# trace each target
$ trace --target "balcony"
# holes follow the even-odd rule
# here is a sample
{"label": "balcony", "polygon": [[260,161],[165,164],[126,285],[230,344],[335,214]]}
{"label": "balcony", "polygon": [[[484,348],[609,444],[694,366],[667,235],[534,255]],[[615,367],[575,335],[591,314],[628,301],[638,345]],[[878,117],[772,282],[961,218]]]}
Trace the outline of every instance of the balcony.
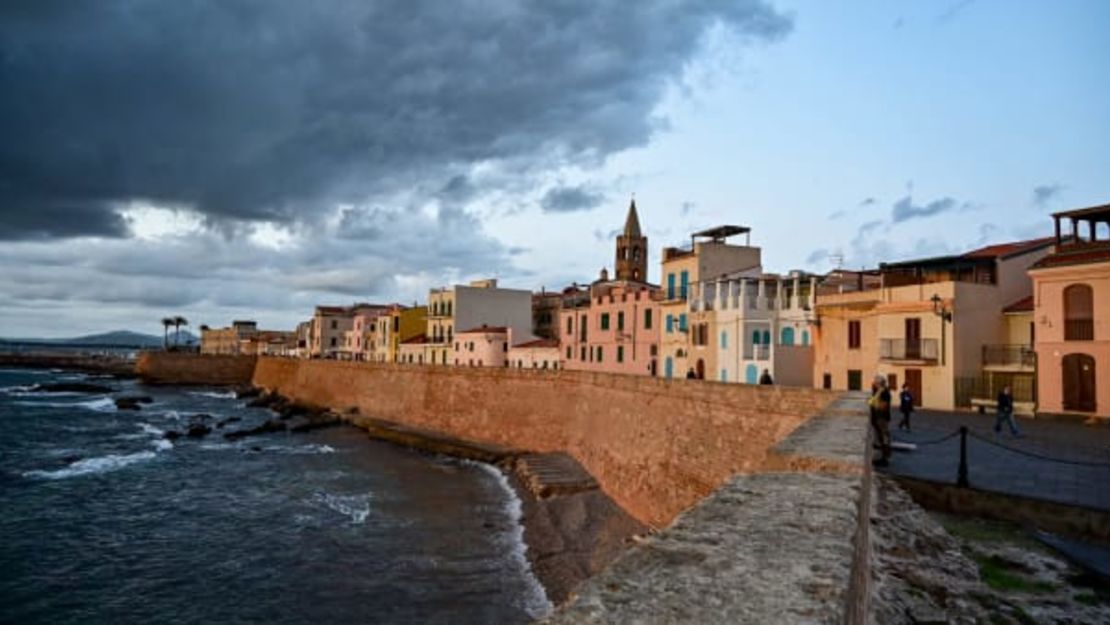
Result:
{"label": "balcony", "polygon": [[939,348],[938,339],[880,339],[880,351],[879,356],[881,361],[894,362],[934,363],[938,360]]}
{"label": "balcony", "polygon": [[982,349],[982,365],[985,370],[1006,371],[1034,371],[1036,366],[1036,353],[1031,346],[1018,344],[1012,345],[985,345]]}
{"label": "balcony", "polygon": [[1093,319],[1069,319],[1065,321],[1065,341],[1094,341]]}
{"label": "balcony", "polygon": [[743,356],[745,360],[750,360],[765,361],[770,359],[770,345],[762,344],[752,344],[748,345],[745,345]]}

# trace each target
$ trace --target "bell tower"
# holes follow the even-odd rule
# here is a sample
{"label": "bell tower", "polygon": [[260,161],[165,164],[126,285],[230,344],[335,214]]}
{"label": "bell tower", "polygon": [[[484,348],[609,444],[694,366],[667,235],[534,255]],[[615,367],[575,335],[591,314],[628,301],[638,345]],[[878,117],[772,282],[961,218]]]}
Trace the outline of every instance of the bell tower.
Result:
{"label": "bell tower", "polygon": [[616,260],[615,264],[617,280],[627,280],[643,282],[647,282],[647,263],[648,239],[641,234],[634,196],[631,201],[622,234],[618,235],[616,241]]}

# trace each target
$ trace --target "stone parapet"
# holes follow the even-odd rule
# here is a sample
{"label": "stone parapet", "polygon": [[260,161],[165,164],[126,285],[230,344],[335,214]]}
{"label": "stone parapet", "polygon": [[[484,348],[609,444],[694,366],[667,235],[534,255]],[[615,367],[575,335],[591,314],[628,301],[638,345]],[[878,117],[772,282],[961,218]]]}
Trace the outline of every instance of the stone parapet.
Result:
{"label": "stone parapet", "polygon": [[144,352],[139,355],[134,370],[146,383],[161,384],[209,385],[241,385],[250,383],[257,360],[256,356],[234,355],[202,355],[191,353],[154,352]]}

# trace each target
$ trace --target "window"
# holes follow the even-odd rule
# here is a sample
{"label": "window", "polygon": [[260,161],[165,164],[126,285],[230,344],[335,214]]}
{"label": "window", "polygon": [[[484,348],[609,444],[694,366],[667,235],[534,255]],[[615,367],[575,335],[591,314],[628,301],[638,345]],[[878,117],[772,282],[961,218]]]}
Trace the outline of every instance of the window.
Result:
{"label": "window", "polygon": [[650,309],[644,310],[644,328],[649,330],[652,329],[652,320],[653,322],[652,315],[653,311]]}
{"label": "window", "polygon": [[617,313],[617,331],[624,331],[624,321],[625,319],[623,310]]}
{"label": "window", "polygon": [[458,351],[460,350],[460,344],[461,343],[457,342],[455,344],[455,350]]}
{"label": "window", "polygon": [[330,340],[330,346],[333,347],[337,346],[337,341],[336,337],[332,337]]}
{"label": "window", "polygon": [[687,298],[689,283],[689,276],[688,271],[684,270],[681,272],[680,287],[680,296],[683,300]]}
{"label": "window", "polygon": [[822,388],[828,390],[832,390],[832,375],[829,373],[824,373],[823,375]]}
{"label": "window", "polygon": [[573,351],[571,347],[567,345],[566,352],[566,358],[567,360],[571,360],[573,355]]}
{"label": "window", "polygon": [[1091,287],[1085,284],[1074,284],[1065,288],[1063,294],[1064,301],[1065,331],[1065,341],[1089,341],[1094,339],[1093,324],[1093,293]]}
{"label": "window", "polygon": [[794,346],[794,339],[795,335],[794,328],[790,327],[784,327],[781,331],[780,344],[786,346]]}
{"label": "window", "polygon": [[603,350],[602,346],[597,346],[596,350],[597,354],[597,362],[603,362]]}
{"label": "window", "polygon": [[585,342],[587,339],[587,317],[583,314],[580,319],[580,325],[579,323],[580,331],[580,341]]}
{"label": "window", "polygon": [[[861,322],[857,320],[851,320],[848,324],[848,349],[859,349],[861,345]],[[849,390],[860,390],[858,389],[853,389],[849,388]]]}
{"label": "window", "polygon": [[587,360],[587,350],[586,346],[582,346],[580,350],[580,360],[584,362]]}
{"label": "window", "polygon": [[337,321],[335,320],[331,320],[331,329],[337,329]]}
{"label": "window", "polygon": [[507,344],[507,340],[504,344],[503,342],[502,345],[503,352],[507,352],[508,342]]}
{"label": "window", "polygon": [[727,331],[722,330],[720,334],[720,345],[722,349],[728,349],[728,335]]}
{"label": "window", "polygon": [[719,380],[723,382],[727,382],[728,380],[728,376],[727,369],[722,368],[720,372],[720,376]]}
{"label": "window", "polygon": [[670,300],[675,298],[675,276],[672,272],[667,275],[667,299]]}
{"label": "window", "polygon": [[568,316],[566,320],[566,332],[567,336],[573,336],[573,316]]}
{"label": "window", "polygon": [[664,374],[666,378],[673,378],[673,359],[669,356],[665,358],[664,365]]}
{"label": "window", "polygon": [[672,315],[668,314],[665,318],[665,329],[666,333],[673,333],[673,322],[674,320]]}
{"label": "window", "polygon": [[617,346],[616,359],[618,363],[624,363],[624,346]]}
{"label": "window", "polygon": [[609,313],[602,313],[600,316],[600,330],[608,330],[610,325],[610,317]]}
{"label": "window", "polygon": [[687,332],[687,314],[683,313],[679,315],[678,326],[679,324],[679,331],[683,332]]}

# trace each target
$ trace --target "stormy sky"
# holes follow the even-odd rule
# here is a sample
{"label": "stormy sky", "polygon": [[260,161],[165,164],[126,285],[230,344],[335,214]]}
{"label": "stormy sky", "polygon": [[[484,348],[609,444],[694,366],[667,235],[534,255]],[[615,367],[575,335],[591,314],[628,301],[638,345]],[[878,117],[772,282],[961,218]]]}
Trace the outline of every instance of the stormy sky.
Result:
{"label": "stormy sky", "polygon": [[158,334],[162,315],[183,314],[195,324],[225,325],[232,317],[254,317],[267,327],[290,327],[317,303],[422,300],[428,288],[489,275],[522,289],[592,280],[612,260],[611,235],[635,192],[652,249],[654,279],[660,246],[682,242],[690,230],[723,222],[751,225],[769,270],[827,270],[833,258],[852,266],[1048,232],[1048,211],[1110,201],[1110,64],[1110,47],[1099,24],[1110,24],[1110,7],[1098,1],[846,3],[689,0],[684,2],[512,1],[223,0],[219,2],[92,1],[0,3],[0,336],[63,336],[122,328]]}

